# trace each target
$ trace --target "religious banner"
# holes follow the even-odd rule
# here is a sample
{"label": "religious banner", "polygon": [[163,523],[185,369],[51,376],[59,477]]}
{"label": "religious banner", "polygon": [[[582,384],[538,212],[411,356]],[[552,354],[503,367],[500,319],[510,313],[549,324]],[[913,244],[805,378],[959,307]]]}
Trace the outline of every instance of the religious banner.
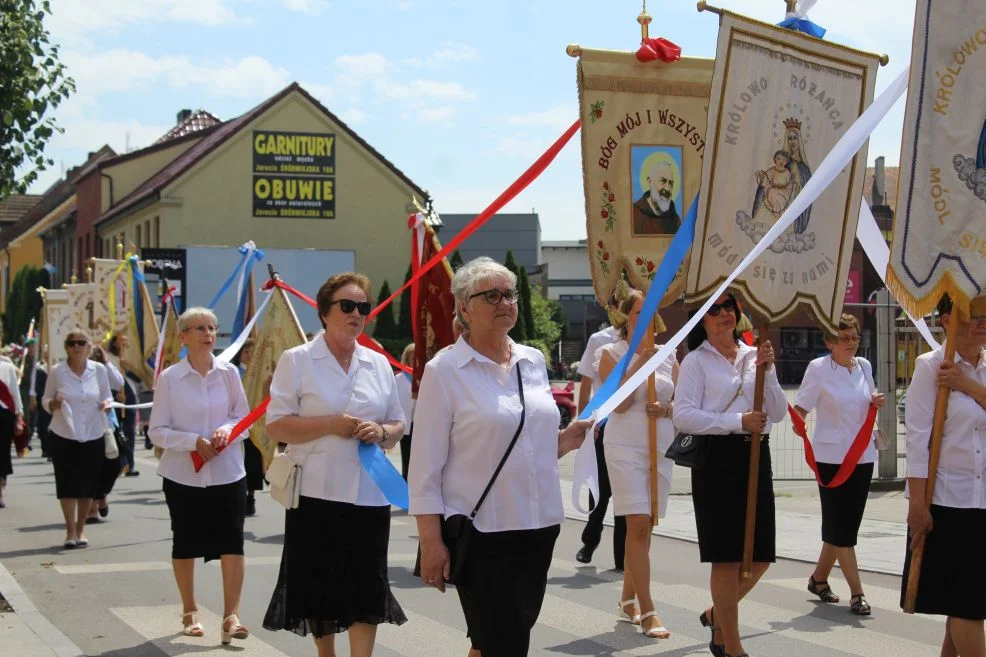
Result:
{"label": "religious banner", "polygon": [[[412,310],[414,314],[414,338],[415,350],[413,370],[412,390],[415,396],[426,364],[438,351],[454,342],[452,324],[455,313],[455,298],[450,290],[453,273],[447,259],[443,259],[441,263],[430,270],[415,283],[416,289],[411,297],[417,301]],[[432,227],[423,220],[415,230],[424,231],[421,254],[418,263],[427,262],[441,251],[441,245]]]}
{"label": "religious banner", "polygon": [[[154,372],[153,364],[158,342],[159,328],[153,305],[143,280],[138,280],[135,289],[133,283],[129,286],[133,291],[130,315],[126,327],[128,338],[128,346],[124,359],[132,372],[137,375],[147,388],[153,388]],[[134,276],[132,271],[133,263],[128,263],[126,269],[127,275]]]}
{"label": "religious banner", "polygon": [[[93,258],[92,262],[93,270],[93,281],[96,287],[95,308],[95,325],[103,333],[115,333],[127,330],[133,298],[132,286],[133,278],[131,271],[124,260],[104,259]],[[103,336],[93,336],[97,339]]]}
{"label": "religious banner", "polygon": [[[606,307],[622,275],[635,288],[647,290],[660,262],[700,191],[702,160],[706,150],[705,131],[713,63],[712,59],[682,58],[675,62],[640,62],[634,53],[573,48],[569,50],[579,56],[577,72],[582,130],[583,177],[590,262],[596,297]],[[660,305],[667,305],[681,296],[688,262],[686,257]]]}
{"label": "religious banner", "polygon": [[983,293],[986,280],[986,145],[986,4],[979,0],[918,0],[913,37],[909,92],[906,105],[897,200],[887,284],[897,299],[912,315],[919,317],[933,310],[942,294],[947,292],[957,307],[968,313],[970,300]]}
{"label": "religious banner", "polygon": [[[252,357],[243,378],[243,384],[250,407],[255,408],[269,396],[270,386],[274,370],[281,355],[285,350],[304,344],[306,340],[304,331],[284,290],[279,287],[274,287],[263,320],[263,325],[254,346]],[[261,453],[265,471],[273,458],[277,444],[266,435],[264,422],[255,422],[249,430],[250,439]]]}
{"label": "religious banner", "polygon": [[47,347],[47,360],[48,372],[57,363],[67,358],[64,342],[70,331],[75,328],[75,322],[67,291],[63,289],[49,289],[44,292],[42,340]]}
{"label": "religious banner", "polygon": [[173,300],[165,305],[165,316],[162,324],[163,332],[159,338],[161,343],[159,360],[156,364],[156,376],[172,365],[178,362],[181,358],[182,345],[178,328],[178,317]]}
{"label": "religious banner", "polygon": [[95,303],[96,285],[92,283],[84,283],[80,284],[69,284],[64,287],[68,296],[68,302],[71,307],[75,326],[88,334],[91,340],[98,342],[104,337],[97,329],[95,321]]}
{"label": "religious banner", "polygon": [[[691,265],[687,277],[686,302],[698,302],[713,292],[774,225],[812,177],[814,169],[872,101],[879,57],[723,11],[721,20],[708,118],[708,151],[703,163],[702,186]],[[864,144],[850,164],[733,284],[766,321],[775,322],[792,313],[800,303],[809,306],[823,324],[834,330],[842,310],[862,193],[867,151]]]}

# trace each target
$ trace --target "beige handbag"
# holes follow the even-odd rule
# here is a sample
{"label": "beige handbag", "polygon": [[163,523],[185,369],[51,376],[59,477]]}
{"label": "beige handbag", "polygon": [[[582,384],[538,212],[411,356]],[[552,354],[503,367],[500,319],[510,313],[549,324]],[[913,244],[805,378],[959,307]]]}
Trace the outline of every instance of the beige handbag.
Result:
{"label": "beige handbag", "polygon": [[296,463],[287,453],[281,452],[275,454],[265,474],[265,478],[269,484],[270,497],[287,509],[296,509],[299,504],[302,466]]}

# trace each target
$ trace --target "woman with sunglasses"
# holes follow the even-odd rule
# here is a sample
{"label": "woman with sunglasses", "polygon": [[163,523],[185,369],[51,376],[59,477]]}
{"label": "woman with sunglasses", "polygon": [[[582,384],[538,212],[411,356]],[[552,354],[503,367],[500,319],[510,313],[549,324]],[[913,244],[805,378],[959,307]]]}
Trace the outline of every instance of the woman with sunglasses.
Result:
{"label": "woman with sunglasses", "polygon": [[278,579],[263,623],[267,630],[289,630],[301,636],[313,633],[318,657],[335,656],[335,634],[347,631],[352,656],[371,655],[379,623],[403,624],[407,619],[390,589],[387,558],[390,526],[390,503],[361,464],[358,453],[360,442],[391,449],[404,435],[405,422],[392,369],[384,356],[357,343],[371,309],[369,279],[361,274],[349,272],[330,276],[316,295],[318,314],[324,330],[307,343],[282,353],[272,377],[266,431],[274,441],[288,444],[287,454],[301,466],[299,506],[286,512],[284,542]]}
{"label": "woman with sunglasses", "polygon": [[415,408],[415,434],[409,475],[410,513],[416,517],[420,539],[420,573],[423,583],[442,592],[451,573],[449,552],[441,533],[441,521],[455,515],[468,515],[478,506],[461,580],[455,582],[472,644],[471,657],[519,657],[528,653],[530,634],[540,612],[553,550],[564,517],[557,459],[580,445],[592,421],[576,421],[559,431],[560,416],[550,389],[544,357],[538,349],[514,343],[507,335],[518,319],[516,276],[506,267],[482,256],[457,269],[452,281],[457,314],[467,330],[449,350],[440,352],[426,364]]}
{"label": "woman with sunglasses", "polygon": [[[246,639],[250,631],[239,622],[238,612],[244,577],[244,529],[246,482],[242,449],[235,443],[245,438],[247,431],[230,440],[232,428],[250,412],[236,367],[213,357],[218,327],[217,319],[210,309],[193,306],[179,316],[178,331],[188,356],[164,371],[158,379],[150,418],[149,437],[154,445],[164,450],[158,467],[170,516],[173,534],[172,565],[183,607],[182,622],[184,636],[203,637],[205,632],[199,620],[194,588],[195,559],[220,560],[223,585],[223,619],[220,630],[221,643],[228,645],[235,639]],[[204,464],[197,473],[191,456],[196,452]]]}
{"label": "woman with sunglasses", "polygon": [[66,360],[55,365],[48,376],[42,400],[42,407],[51,414],[49,445],[55,472],[56,492],[66,524],[65,549],[89,546],[84,532],[85,523],[94,499],[100,497],[100,481],[105,453],[104,437],[107,427],[104,411],[110,407],[112,398],[105,366],[89,359],[90,345],[88,337],[83,331],[73,330],[65,338]]}
{"label": "woman with sunglasses", "polygon": [[[795,400],[795,409],[804,419],[814,408],[818,411],[812,438],[812,443],[820,480],[827,483],[833,479],[850,450],[871,406],[882,407],[885,396],[876,391],[870,362],[855,356],[860,340],[859,322],[852,314],[842,314],[836,335],[826,335],[825,342],[831,354],[812,360],[807,367]],[[865,508],[877,453],[873,438],[866,435],[867,446],[848,479],[838,487],[819,486],[822,519],[821,530],[823,545],[815,568],[808,581],[808,590],[824,603],[837,603],[840,599],[828,584],[828,577],[837,559],[850,588],[850,610],[857,615],[870,615],[871,609],[864,596],[854,548]]]}
{"label": "woman with sunglasses", "polygon": [[[738,304],[732,294],[724,294],[715,302],[688,336],[688,353],[681,364],[676,387],[673,419],[677,431],[705,437],[705,466],[691,471],[692,496],[697,528],[701,561],[711,563],[710,587],[713,607],[700,614],[701,624],[711,627],[710,652],[718,657],[747,657],[740,640],[738,604],[757,582],[775,559],[775,511],[768,435],[772,422],[782,421],[787,414],[787,400],[777,378],[773,350],[769,341],[764,341],[756,348],[743,344],[736,329],[741,315]],[[751,433],[761,433],[760,459],[752,576],[741,575]],[[752,411],[757,364],[766,367],[763,412]]]}

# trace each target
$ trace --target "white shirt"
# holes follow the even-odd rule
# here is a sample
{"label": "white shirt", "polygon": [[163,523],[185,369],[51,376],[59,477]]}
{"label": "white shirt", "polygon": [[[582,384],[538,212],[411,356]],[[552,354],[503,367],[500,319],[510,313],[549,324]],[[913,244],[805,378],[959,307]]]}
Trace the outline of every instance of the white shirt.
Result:
{"label": "white shirt", "polygon": [[[829,464],[841,464],[853,443],[865,420],[869,410],[872,393],[875,389],[871,364],[866,359],[856,358],[857,366],[850,370],[835,363],[829,355],[811,361],[806,369],[801,386],[796,394],[795,405],[808,411],[817,410],[812,441],[815,457],[818,462]],[[858,463],[874,463],[877,457],[877,451],[872,438]]]}
{"label": "white shirt", "polygon": [[111,391],[119,391],[125,386],[125,378],[119,368],[118,360],[114,363],[111,358],[106,365],[107,375]]}
{"label": "white shirt", "polygon": [[591,378],[593,382],[592,393],[594,394],[602,383],[599,379],[598,364],[598,350],[604,346],[615,343],[621,340],[619,332],[615,327],[608,327],[591,335],[588,340],[586,348],[578,367],[577,372],[582,376]]}
{"label": "white shirt", "polygon": [[[756,372],[756,347],[739,344],[735,363],[729,362],[706,340],[695,350],[687,354],[680,365],[673,409],[673,420],[677,431],[703,435],[746,434],[742,426],[742,414],[753,409]],[[772,423],[782,421],[787,413],[787,400],[776,376],[776,367],[772,367],[765,377],[764,408],[769,418],[763,433],[769,433]],[[725,405],[732,399],[742,381],[742,392],[724,409]]]}
{"label": "white shirt", "polygon": [[[7,388],[10,393],[15,409],[6,409],[11,412],[17,415],[23,415],[23,404],[18,387],[18,372],[16,367],[11,362],[3,361],[0,364],[0,379]],[[0,407],[7,408],[1,402]]]}
{"label": "white shirt", "polygon": [[155,391],[148,435],[153,444],[165,450],[158,468],[158,475],[185,486],[202,487],[228,484],[241,480],[245,475],[242,446],[233,444],[242,440],[249,434],[245,431],[215,457],[206,463],[197,474],[190,454],[195,451],[198,438],[209,440],[216,429],[222,428],[229,431],[241,420],[249,414],[250,409],[235,366],[213,358],[211,367],[205,376],[198,373],[185,358],[166,369],[159,378]]}
{"label": "white shirt", "polygon": [[[361,345],[356,345],[349,371],[345,372],[330,351],[321,332],[312,341],[283,352],[274,371],[270,389],[271,402],[268,408],[266,421],[268,425],[285,416],[312,417],[345,414],[380,424],[396,422],[405,423],[392,370],[385,357]],[[300,494],[307,497],[366,506],[389,506],[389,502],[362,466],[358,455],[359,439],[328,434],[314,440],[288,446],[287,451],[294,461],[302,465]]]}
{"label": "white shirt", "polygon": [[[70,369],[67,361],[62,361],[54,366],[47,379],[42,401],[43,408],[53,416],[49,427],[50,431],[63,438],[84,442],[102,439],[106,431],[106,418],[101,406],[104,401],[112,401],[105,365],[87,359],[81,378]],[[57,411],[51,412],[50,403],[58,395],[64,401]]]}
{"label": "white shirt", "polygon": [[[622,445],[645,449],[649,446],[648,419],[646,414],[647,394],[647,384],[645,380],[633,393],[631,406],[623,412],[614,411],[608,418],[605,440],[607,445]],[[655,371],[656,400],[665,406],[671,402],[675,391],[673,375],[674,367],[677,363],[676,355],[673,351]],[[617,364],[630,348],[625,340],[620,339],[616,342],[600,348],[596,355],[595,368],[598,373],[603,354],[607,353]],[[658,435],[669,444],[674,435],[674,427],[670,418],[657,418]],[[638,361],[640,355],[634,354],[631,359],[628,368]]]}
{"label": "white shirt", "polygon": [[404,435],[410,434],[410,422],[413,417],[414,405],[415,401],[412,397],[412,380],[410,375],[402,371],[399,371],[394,374],[398,397],[405,420]]}
{"label": "white shirt", "polygon": [[[986,474],[986,411],[971,397],[962,392],[952,391],[949,397],[933,496],[933,504],[947,507],[986,509],[986,489],[983,484]],[[907,437],[907,477],[928,478],[929,449],[937,390],[935,379],[940,365],[944,359],[944,345],[938,349],[922,355],[916,359],[913,376],[907,391],[905,418]],[[986,385],[986,351],[976,367],[964,360],[956,352],[955,361],[962,372],[982,385]]]}
{"label": "white shirt", "polygon": [[561,524],[564,517],[557,460],[560,415],[551,393],[544,358],[539,350],[511,342],[511,358],[508,369],[478,353],[461,336],[452,349],[436,355],[426,366],[416,402],[414,444],[409,468],[410,511],[412,515],[445,514],[471,514],[517,430],[522,411],[515,368],[520,367],[526,406],[525,424],[513,449],[475,519],[475,527],[482,532],[534,529]]}
{"label": "white shirt", "polygon": [[130,389],[130,391],[136,394],[136,392],[133,386],[126,376],[126,373],[119,357],[111,353],[107,349],[106,353],[107,359],[112,366],[116,368],[117,372],[120,373],[120,377],[117,379],[118,383],[114,383],[113,377],[111,375],[111,389],[117,391],[125,386]]}

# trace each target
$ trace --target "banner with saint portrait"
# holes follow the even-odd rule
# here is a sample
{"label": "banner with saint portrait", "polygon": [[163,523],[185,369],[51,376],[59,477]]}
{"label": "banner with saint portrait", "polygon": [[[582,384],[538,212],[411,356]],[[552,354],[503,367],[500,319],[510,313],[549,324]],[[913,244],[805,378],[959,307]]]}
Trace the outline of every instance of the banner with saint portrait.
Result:
{"label": "banner with saint portrait", "polygon": [[981,0],[918,0],[901,155],[899,184],[887,283],[899,302],[915,316],[923,316],[934,308],[942,294],[947,292],[957,306],[966,312],[972,299],[983,294],[986,283],[986,99],[986,4]]}
{"label": "banner with saint portrait", "polygon": [[[713,60],[686,57],[670,64],[660,61],[640,62],[633,53],[578,48],[577,74],[581,117],[583,172],[589,254],[596,297],[602,305],[607,305],[622,274],[634,288],[647,290],[670,243],[699,193]],[[688,267],[687,257],[661,303],[665,306],[680,297],[684,282],[682,271]]]}
{"label": "banner with saint portrait", "polygon": [[[702,301],[717,288],[777,221],[812,176],[812,172],[873,99],[879,57],[723,11],[721,20],[709,110],[707,151],[703,163],[702,188],[686,293],[686,302]],[[799,304],[810,306],[820,321],[834,329],[842,311],[866,165],[865,145],[845,170],[734,283],[765,321],[775,322],[792,313]]]}

